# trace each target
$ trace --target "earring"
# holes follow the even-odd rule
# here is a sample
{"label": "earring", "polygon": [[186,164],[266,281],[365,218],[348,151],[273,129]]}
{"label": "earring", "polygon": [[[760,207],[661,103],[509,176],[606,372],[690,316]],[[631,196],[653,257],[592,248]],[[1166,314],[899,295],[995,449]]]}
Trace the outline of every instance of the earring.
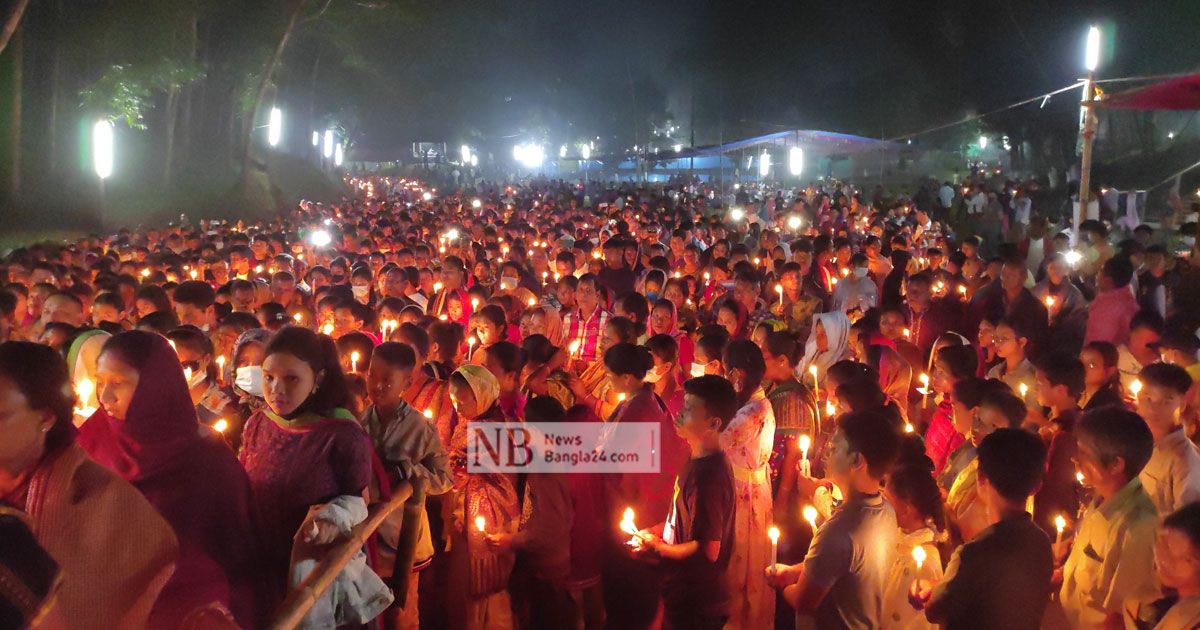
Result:
{"label": "earring", "polygon": [[51,425],[47,425],[42,427],[41,432],[44,433],[48,433],[51,427]]}

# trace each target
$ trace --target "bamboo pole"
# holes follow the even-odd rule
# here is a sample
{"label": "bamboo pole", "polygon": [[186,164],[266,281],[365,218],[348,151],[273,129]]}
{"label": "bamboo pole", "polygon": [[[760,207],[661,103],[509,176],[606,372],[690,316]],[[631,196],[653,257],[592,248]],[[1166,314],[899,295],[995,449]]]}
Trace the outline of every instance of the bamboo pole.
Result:
{"label": "bamboo pole", "polygon": [[[372,506],[366,519],[352,530],[349,537],[331,547],[323,560],[299,587],[291,591],[279,608],[270,627],[274,630],[290,630],[297,627],[314,604],[332,584],[337,576],[353,557],[357,554],[386,518],[398,509],[402,508],[410,498],[424,498],[423,484],[418,481],[419,490],[414,490],[413,483],[405,481],[394,487],[390,501]],[[408,514],[406,510],[402,533],[410,528]],[[411,572],[411,551],[406,554],[410,565],[404,569],[404,574]]]}

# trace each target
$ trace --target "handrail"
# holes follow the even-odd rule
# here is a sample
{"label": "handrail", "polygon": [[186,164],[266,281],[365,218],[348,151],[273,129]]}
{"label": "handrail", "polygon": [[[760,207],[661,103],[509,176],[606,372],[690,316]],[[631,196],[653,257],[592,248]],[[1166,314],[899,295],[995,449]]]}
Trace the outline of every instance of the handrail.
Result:
{"label": "handrail", "polygon": [[326,555],[300,586],[292,590],[278,609],[269,627],[273,630],[290,630],[297,627],[315,603],[333,583],[336,577],[354,556],[358,553],[386,518],[402,507],[406,506],[397,553],[397,562],[392,582],[398,602],[403,606],[414,550],[407,548],[415,545],[420,509],[424,501],[424,484],[422,480],[400,482],[393,488],[391,497],[387,502],[372,505],[365,520],[353,528],[348,538],[331,547]]}

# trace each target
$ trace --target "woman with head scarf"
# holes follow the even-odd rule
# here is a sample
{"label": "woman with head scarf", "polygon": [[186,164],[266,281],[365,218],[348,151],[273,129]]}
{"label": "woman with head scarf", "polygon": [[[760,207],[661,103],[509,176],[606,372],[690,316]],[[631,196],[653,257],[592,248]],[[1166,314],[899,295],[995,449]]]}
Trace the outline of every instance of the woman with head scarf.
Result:
{"label": "woman with head scarf", "polygon": [[171,574],[179,549],[170,525],[131,484],[89,458],[77,441],[77,433],[72,422],[72,408],[75,402],[63,357],[48,346],[17,341],[0,344],[0,397],[8,417],[0,428],[0,504],[0,509],[18,509],[27,515],[38,542],[49,553],[61,572],[61,582],[55,591],[55,609],[69,628],[145,628],[151,609]]}
{"label": "woman with head scarf", "polygon": [[729,334],[729,339],[745,339],[749,337],[748,320],[749,316],[746,307],[740,302],[734,299],[726,299],[718,308],[716,315],[716,323],[725,329]]}
{"label": "woman with head scarf", "polygon": [[309,539],[332,541],[341,528],[334,513],[327,519],[313,518],[309,508],[342,502],[349,511],[355,507],[348,498],[363,499],[372,474],[373,445],[357,421],[340,417],[350,395],[333,340],[304,328],[288,326],[276,333],[265,348],[262,367],[263,392],[267,407],[247,419],[240,459],[248,474],[261,529],[270,585],[283,592],[292,558],[293,538],[303,529]]}
{"label": "woman with head scarf", "polygon": [[[797,378],[806,383],[811,382],[813,377],[811,369],[815,366],[818,380],[833,364],[849,356],[848,335],[851,324],[845,313],[835,311],[815,314],[813,329],[805,347],[804,355],[796,366]],[[828,394],[823,388],[819,393]]]}
{"label": "woman with head scarf", "polygon": [[453,513],[447,524],[450,529],[449,558],[450,572],[460,578],[449,577],[450,588],[461,590],[448,595],[447,602],[466,602],[466,609],[456,611],[466,616],[455,626],[471,628],[510,628],[515,625],[507,585],[515,560],[511,552],[494,553],[487,545],[485,533],[514,533],[518,528],[520,515],[514,474],[467,472],[468,427],[473,423],[506,421],[499,407],[500,384],[487,368],[479,365],[463,365],[448,378],[451,401],[459,418],[449,450],[451,466],[455,476],[455,488],[451,504]]}
{"label": "woman with head scarf", "polygon": [[261,562],[250,506],[250,490],[247,478],[230,449],[216,433],[200,426],[177,355],[163,336],[144,331],[129,331],[111,338],[100,353],[97,370],[97,387],[101,408],[80,428],[80,444],[94,460],[131,482],[171,525],[179,541],[180,553],[175,572],[154,606],[149,623],[151,627],[176,627],[191,611],[217,603],[228,608],[243,626],[259,623],[261,613],[269,610],[257,596]]}
{"label": "woman with head scarf", "polygon": [[680,328],[679,323],[678,312],[674,303],[666,298],[661,298],[654,302],[650,315],[647,321],[647,336],[651,337],[657,334],[667,334],[674,338],[678,346],[677,356],[678,360],[677,364],[683,366],[690,366],[694,357],[694,343],[688,334]]}

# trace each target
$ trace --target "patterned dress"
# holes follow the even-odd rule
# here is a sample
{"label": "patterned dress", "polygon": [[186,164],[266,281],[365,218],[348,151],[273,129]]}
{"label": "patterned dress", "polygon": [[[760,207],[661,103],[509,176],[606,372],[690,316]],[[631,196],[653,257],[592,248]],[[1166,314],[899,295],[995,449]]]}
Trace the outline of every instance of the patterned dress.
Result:
{"label": "patterned dress", "polygon": [[772,627],[774,620],[775,592],[766,584],[764,569],[770,564],[771,546],[767,533],[773,519],[773,509],[769,465],[775,434],[775,418],[770,402],[760,387],[738,412],[721,435],[721,445],[730,461],[734,474],[735,506],[734,545],[727,573],[730,592],[736,595],[731,601],[727,629]]}

